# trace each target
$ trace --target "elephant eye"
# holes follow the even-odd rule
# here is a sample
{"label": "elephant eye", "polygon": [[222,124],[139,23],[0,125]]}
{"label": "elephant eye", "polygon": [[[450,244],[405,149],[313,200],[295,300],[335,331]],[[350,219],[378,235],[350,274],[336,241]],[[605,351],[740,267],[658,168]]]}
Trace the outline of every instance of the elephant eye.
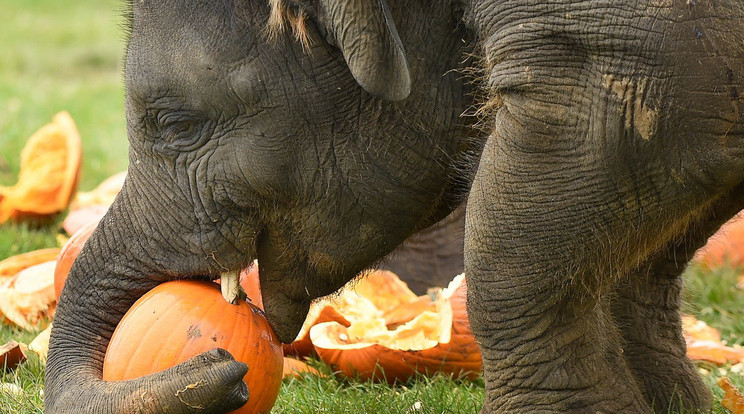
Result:
{"label": "elephant eye", "polygon": [[177,141],[191,136],[196,131],[196,122],[190,119],[181,119],[164,124],[161,131],[160,138],[166,142],[173,143]]}

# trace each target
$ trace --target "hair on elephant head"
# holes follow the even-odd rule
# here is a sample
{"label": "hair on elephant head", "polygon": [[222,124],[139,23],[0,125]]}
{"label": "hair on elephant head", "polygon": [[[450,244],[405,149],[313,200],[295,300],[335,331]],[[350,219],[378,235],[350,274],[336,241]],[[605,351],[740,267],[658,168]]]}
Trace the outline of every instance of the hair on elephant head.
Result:
{"label": "hair on elephant head", "polygon": [[406,98],[410,94],[411,82],[405,51],[386,1],[370,0],[355,0],[347,2],[329,1],[294,1],[289,5],[281,0],[271,0],[272,9],[269,24],[269,30],[275,33],[282,30],[288,22],[297,38],[308,50],[310,39],[305,21],[311,16],[326,41],[340,50],[352,74],[357,81],[368,93],[386,100],[398,101]]}

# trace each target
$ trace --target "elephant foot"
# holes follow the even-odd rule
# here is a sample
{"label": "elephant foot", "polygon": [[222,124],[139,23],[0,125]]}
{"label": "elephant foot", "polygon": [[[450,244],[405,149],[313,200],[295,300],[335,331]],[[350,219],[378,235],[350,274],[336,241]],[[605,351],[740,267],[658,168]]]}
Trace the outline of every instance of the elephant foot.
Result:
{"label": "elephant foot", "polygon": [[[552,325],[548,324],[530,327],[522,326],[521,331],[527,335],[534,335],[532,341],[519,343],[515,340],[500,338],[484,348],[484,376],[487,385],[486,398],[483,413],[619,413],[636,414],[653,412],[623,354],[622,339],[600,306],[572,315],[565,313],[554,320]],[[539,321],[543,322],[551,316],[543,316]]]}
{"label": "elephant foot", "polygon": [[608,372],[604,380],[588,388],[578,390],[570,388],[562,389],[541,389],[537,388],[506,391],[497,389],[489,391],[481,414],[504,413],[556,414],[561,413],[588,414],[609,413],[638,414],[651,414],[652,410],[640,394],[633,380],[627,381],[623,375],[614,375]]}
{"label": "elephant foot", "polygon": [[635,345],[626,351],[626,356],[633,372],[644,394],[656,413],[688,413],[707,412],[712,404],[712,397],[710,392],[703,382],[694,365],[684,354],[680,355],[663,351],[646,346]]}
{"label": "elephant foot", "polygon": [[[710,392],[703,382],[694,365],[686,356],[686,347],[682,332],[679,310],[682,282],[679,277],[662,277],[634,276],[632,284],[621,285],[617,291],[617,295],[612,305],[612,312],[624,341],[623,355],[645,398],[657,413],[691,413],[708,411],[713,403]],[[665,274],[659,270],[657,265],[656,274]]]}

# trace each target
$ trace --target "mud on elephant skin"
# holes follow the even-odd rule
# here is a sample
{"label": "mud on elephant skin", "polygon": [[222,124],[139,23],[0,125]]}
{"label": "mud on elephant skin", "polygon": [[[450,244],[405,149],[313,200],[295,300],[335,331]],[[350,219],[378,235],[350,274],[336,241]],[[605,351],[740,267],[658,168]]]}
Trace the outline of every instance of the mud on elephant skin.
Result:
{"label": "mud on elephant skin", "polygon": [[[126,73],[130,169],[124,188],[73,266],[58,308],[47,367],[46,412],[193,412],[174,397],[174,391],[205,376],[216,386],[199,389],[191,397],[207,412],[224,412],[243,403],[247,394],[241,378],[246,367],[217,350],[155,376],[115,383],[101,381],[102,356],[115,325],[131,304],[154,285],[176,278],[214,279],[258,259],[266,313],[281,340],[292,341],[313,298],[329,294],[386,255],[408,237],[444,218],[467,198],[464,249],[471,323],[482,350],[486,391],[483,412],[692,412],[708,408],[711,398],[684,354],[678,312],[681,265],[720,223],[744,207],[744,124],[740,108],[744,74],[744,5],[738,0],[684,2],[675,0],[552,2],[473,0],[237,0],[225,2],[156,0],[132,2]],[[477,125],[466,115],[475,108],[480,117]]]}

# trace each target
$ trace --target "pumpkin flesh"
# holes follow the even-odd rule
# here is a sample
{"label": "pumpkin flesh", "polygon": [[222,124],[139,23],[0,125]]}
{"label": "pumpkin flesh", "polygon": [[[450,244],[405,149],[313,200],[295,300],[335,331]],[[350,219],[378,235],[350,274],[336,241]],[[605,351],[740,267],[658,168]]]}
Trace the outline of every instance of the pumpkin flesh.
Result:
{"label": "pumpkin flesh", "polygon": [[[435,301],[436,311],[425,310],[409,321],[402,324],[388,324],[384,317],[372,313],[367,319],[352,319],[348,327],[336,322],[320,323],[311,328],[310,337],[317,353],[323,361],[347,377],[359,377],[365,380],[371,379],[391,382],[406,381],[417,373],[430,374],[438,372],[459,376],[476,377],[482,369],[481,355],[470,329],[464,306],[466,287],[463,275],[455,278],[448,288],[441,292]],[[419,298],[409,303],[420,303]]]}

